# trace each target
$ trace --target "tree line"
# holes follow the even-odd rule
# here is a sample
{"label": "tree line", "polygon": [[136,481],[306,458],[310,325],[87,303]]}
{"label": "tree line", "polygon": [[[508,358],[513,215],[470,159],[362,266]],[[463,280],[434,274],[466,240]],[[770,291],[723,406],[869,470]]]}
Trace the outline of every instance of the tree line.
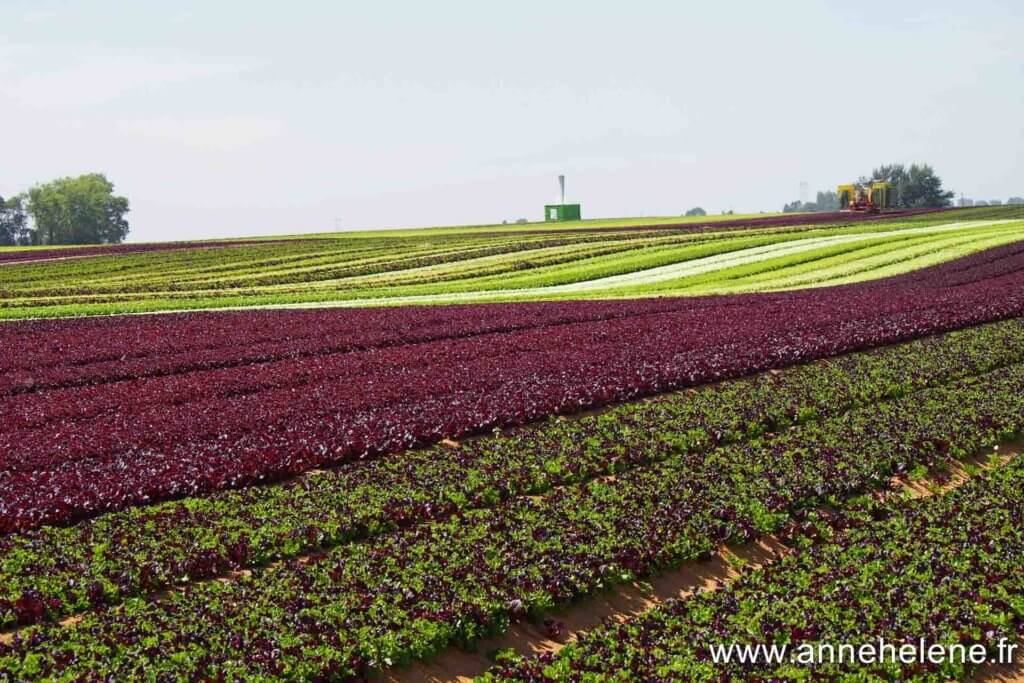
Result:
{"label": "tree line", "polygon": [[73,177],[66,177],[32,187],[28,191],[7,199],[0,197],[0,245],[13,246],[77,244],[113,244],[122,242],[130,230],[125,216],[129,210],[129,199],[114,194],[114,185],[102,174],[94,173]]}
{"label": "tree line", "polygon": [[[941,179],[929,164],[886,164],[874,169],[870,175],[859,177],[858,184],[867,185],[874,181],[886,181],[892,185],[891,199],[893,208],[902,209],[929,208],[943,208],[952,205],[953,193],[943,188]],[[839,210],[839,199],[835,191],[817,192],[816,202],[795,201],[784,205],[783,212],[832,211]]]}

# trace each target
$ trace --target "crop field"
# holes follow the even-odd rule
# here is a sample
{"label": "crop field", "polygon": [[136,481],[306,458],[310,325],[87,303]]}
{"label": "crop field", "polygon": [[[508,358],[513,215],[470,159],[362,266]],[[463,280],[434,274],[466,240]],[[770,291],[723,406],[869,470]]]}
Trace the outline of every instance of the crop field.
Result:
{"label": "crop field", "polygon": [[1015,241],[1024,227],[1024,209],[1016,206],[852,218],[842,214],[677,220],[673,222],[615,221],[441,229],[324,234],[299,238],[95,247],[38,248],[0,251],[0,318],[8,319],[257,306],[364,306],[574,299],[599,299],[770,291],[845,284],[900,274]]}
{"label": "crop field", "polygon": [[[996,207],[852,218],[844,214],[618,221],[386,231],[194,243],[0,250],[0,448],[0,681],[413,681],[417,680],[572,681],[988,680],[981,661],[866,662],[718,661],[716,647],[892,642],[994,647],[1024,636],[1024,208]],[[615,606],[659,581],[677,587],[638,607]],[[755,563],[741,557],[767,547]]]}

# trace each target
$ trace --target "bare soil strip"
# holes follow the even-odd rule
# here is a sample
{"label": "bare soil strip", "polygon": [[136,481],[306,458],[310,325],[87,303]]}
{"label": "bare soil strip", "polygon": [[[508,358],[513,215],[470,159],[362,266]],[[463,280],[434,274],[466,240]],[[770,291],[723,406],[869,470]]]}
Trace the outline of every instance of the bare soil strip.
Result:
{"label": "bare soil strip", "polygon": [[[769,535],[747,545],[723,545],[710,560],[687,563],[679,568],[649,578],[645,581],[619,585],[553,615],[548,624],[525,622],[513,624],[507,633],[478,643],[473,652],[451,647],[431,662],[417,662],[408,667],[392,669],[381,673],[380,679],[392,683],[450,682],[469,683],[492,667],[491,655],[498,650],[510,649],[522,655],[534,655],[546,652],[555,652],[607,620],[622,622],[640,615],[668,599],[689,597],[699,590],[718,590],[739,577],[742,571],[755,570],[792,551],[775,536]],[[993,461],[988,453],[978,455],[956,466],[947,480],[913,479],[906,475],[892,477],[893,489],[889,492],[877,492],[879,496],[909,495],[915,498],[924,498],[954,490],[970,479],[977,471],[1001,464],[1024,451],[1024,442],[1018,441],[995,448],[997,458]],[[993,680],[1024,683],[1024,677]]]}
{"label": "bare soil strip", "polygon": [[1013,663],[1009,664],[988,664],[980,668],[967,680],[971,683],[1024,683],[1024,637],[1018,640],[1018,647]]}
{"label": "bare soil strip", "polygon": [[[390,682],[435,681],[469,681],[491,667],[490,653],[500,649],[512,649],[522,654],[538,654],[546,651],[555,652],[608,619],[623,621],[641,614],[670,598],[685,598],[700,590],[717,590],[738,577],[742,571],[757,569],[791,550],[777,538],[769,534],[749,544],[722,545],[708,560],[687,563],[680,568],[629,584],[617,585],[557,614],[557,618],[549,621],[550,626],[525,622],[514,623],[506,634],[479,643],[474,653],[452,647],[432,662],[418,662],[407,668],[384,671],[379,677]],[[973,476],[969,468],[983,469],[993,465],[988,454],[980,454],[956,466],[948,479],[940,483],[929,480],[912,480],[905,475],[893,477],[893,490],[921,498],[955,489]],[[994,448],[999,464],[1024,451],[1024,439]],[[229,582],[252,574],[251,570],[244,569],[192,583],[207,581]],[[28,627],[15,627],[0,632],[0,644],[10,645],[18,633]],[[56,622],[60,627],[75,627],[86,613],[75,613]],[[179,586],[149,594],[148,599],[158,602],[183,587]],[[325,554],[323,549],[287,560],[305,563]],[[311,470],[298,477],[323,475],[326,470]],[[265,566],[269,568],[286,563],[278,560]],[[606,475],[600,479],[614,481],[615,475]]]}
{"label": "bare soil strip", "polygon": [[470,682],[493,665],[489,655],[498,649],[511,649],[521,654],[537,654],[557,651],[583,634],[599,626],[607,619],[622,621],[638,616],[670,598],[688,597],[698,590],[716,590],[739,576],[738,566],[760,567],[788,550],[775,537],[767,537],[746,546],[724,546],[708,561],[689,563],[678,569],[652,577],[647,581],[619,585],[555,615],[558,619],[551,622],[552,626],[563,634],[555,636],[542,624],[520,622],[512,625],[506,634],[480,642],[475,653],[452,647],[432,662],[418,662],[407,668],[391,670],[383,674],[383,680],[394,683],[457,681]]}

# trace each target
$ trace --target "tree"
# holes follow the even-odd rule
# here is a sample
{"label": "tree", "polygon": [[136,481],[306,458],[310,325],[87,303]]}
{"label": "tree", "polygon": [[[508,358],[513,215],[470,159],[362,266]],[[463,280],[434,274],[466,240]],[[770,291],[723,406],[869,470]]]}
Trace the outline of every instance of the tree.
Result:
{"label": "tree", "polygon": [[822,212],[837,211],[840,209],[838,196],[835,192],[829,191],[818,191],[815,202],[802,202],[798,200],[784,205],[783,213],[800,212]]}
{"label": "tree", "polygon": [[870,177],[862,177],[859,181],[863,184],[868,184],[873,181],[886,181],[892,184],[893,204],[895,208],[911,209],[916,208],[943,208],[951,205],[954,194],[943,189],[941,180],[929,164],[911,164],[908,168],[902,164],[887,164],[874,169]]}
{"label": "tree", "polygon": [[1007,204],[1011,205],[1015,205],[1024,204],[1024,198],[1015,196],[1008,199]]}
{"label": "tree", "polygon": [[75,178],[69,177],[31,188],[28,193],[28,211],[34,222],[33,244],[99,244],[120,243],[130,230],[125,215],[129,210],[128,199],[113,194],[114,185],[102,174],[87,174]]}
{"label": "tree", "polygon": [[689,217],[693,217],[706,216],[707,212],[703,208],[698,206],[691,209],[686,212],[685,216]]}
{"label": "tree", "polygon": [[817,192],[815,205],[817,211],[827,212],[834,211],[838,211],[840,207],[839,198],[836,192],[833,191]]}
{"label": "tree", "polygon": [[0,246],[12,246],[29,244],[31,239],[27,216],[23,206],[23,198],[18,196],[5,200],[0,196]]}

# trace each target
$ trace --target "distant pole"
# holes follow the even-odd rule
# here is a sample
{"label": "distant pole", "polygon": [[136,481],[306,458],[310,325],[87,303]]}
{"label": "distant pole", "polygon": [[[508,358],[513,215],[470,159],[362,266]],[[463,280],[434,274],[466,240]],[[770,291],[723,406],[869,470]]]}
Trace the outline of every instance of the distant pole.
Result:
{"label": "distant pole", "polygon": [[560,195],[560,204],[565,205],[565,175],[559,175]]}

